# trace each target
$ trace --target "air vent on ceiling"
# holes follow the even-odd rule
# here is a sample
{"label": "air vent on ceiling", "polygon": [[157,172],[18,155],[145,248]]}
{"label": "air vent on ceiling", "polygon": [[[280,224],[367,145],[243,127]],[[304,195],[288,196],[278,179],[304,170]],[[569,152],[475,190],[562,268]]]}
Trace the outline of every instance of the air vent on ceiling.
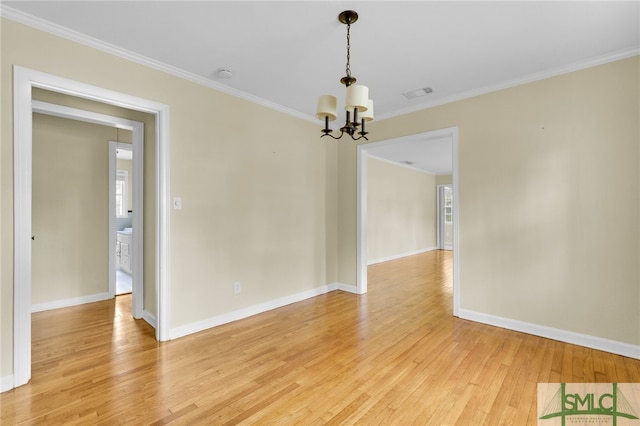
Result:
{"label": "air vent on ceiling", "polygon": [[433,92],[433,89],[430,87],[424,87],[426,88],[422,88],[413,90],[403,93],[404,96],[408,99],[413,99],[419,97],[421,97]]}

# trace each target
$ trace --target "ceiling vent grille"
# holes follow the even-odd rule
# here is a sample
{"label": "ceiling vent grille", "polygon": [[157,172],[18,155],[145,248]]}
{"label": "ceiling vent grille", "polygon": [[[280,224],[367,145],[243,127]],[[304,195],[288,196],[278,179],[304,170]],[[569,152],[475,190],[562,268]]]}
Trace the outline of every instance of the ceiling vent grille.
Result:
{"label": "ceiling vent grille", "polygon": [[426,88],[422,88],[413,90],[403,93],[404,97],[408,99],[413,99],[424,96],[428,94],[433,92],[433,89],[430,87],[424,87]]}

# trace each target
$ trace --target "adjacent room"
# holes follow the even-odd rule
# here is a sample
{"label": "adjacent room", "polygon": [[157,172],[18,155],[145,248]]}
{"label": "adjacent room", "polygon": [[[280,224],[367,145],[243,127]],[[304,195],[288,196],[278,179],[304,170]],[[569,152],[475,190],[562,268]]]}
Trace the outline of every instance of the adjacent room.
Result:
{"label": "adjacent room", "polygon": [[0,177],[0,424],[547,424],[575,420],[581,409],[556,409],[565,393],[613,395],[614,412],[632,420],[640,411],[640,8],[640,2],[457,2],[435,1],[325,2],[225,1],[66,2],[55,1],[2,1],[0,8]]}

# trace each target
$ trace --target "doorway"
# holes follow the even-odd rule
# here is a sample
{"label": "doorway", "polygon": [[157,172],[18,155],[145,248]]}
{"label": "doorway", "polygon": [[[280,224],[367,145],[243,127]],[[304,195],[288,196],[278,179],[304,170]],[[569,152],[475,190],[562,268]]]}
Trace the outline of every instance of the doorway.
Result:
{"label": "doorway", "polygon": [[437,245],[439,250],[453,250],[453,185],[438,185],[437,196],[437,204],[438,208],[437,213]]}
{"label": "doorway", "polygon": [[[138,185],[144,186],[140,181],[144,173],[136,173],[136,168],[140,166],[133,155],[133,144],[120,142],[117,132],[115,141],[109,141],[109,163],[110,241],[109,256],[115,256],[110,261],[109,285],[111,291],[112,287],[116,296],[125,294],[133,293],[133,302],[135,306],[138,298],[136,294],[143,287],[133,282],[141,279],[143,271],[135,260],[143,255],[139,249],[144,240],[143,236],[144,228],[140,226],[137,216],[138,212],[142,207],[142,200],[138,196],[145,191],[135,191]],[[136,314],[140,314],[137,309],[132,309]]]}
{"label": "doorway", "polygon": [[[130,229],[134,228],[141,231],[127,235],[128,246],[127,251],[127,259],[132,259],[127,269],[130,273],[133,317],[137,319],[143,317],[144,286],[143,281],[144,236],[142,231],[144,227],[143,196],[144,192],[143,177],[144,173],[143,168],[144,125],[140,122],[45,102],[34,100],[32,104],[33,111],[38,113],[113,129],[115,138],[118,139],[118,132],[128,131],[131,135],[131,144],[122,144],[120,148],[131,152],[131,206],[137,206],[136,210],[126,208],[127,201],[123,199],[121,216],[129,218]],[[118,220],[116,212],[116,203],[117,158],[118,142],[109,140],[108,149],[108,220],[107,252],[108,272],[108,288],[106,294],[100,293],[88,298],[76,298],[54,307],[69,306],[75,304],[96,301],[114,297],[116,293],[117,275],[117,242]],[[64,235],[59,237],[64,241]]]}
{"label": "doorway", "polygon": [[453,234],[453,315],[458,317],[459,303],[459,245],[457,188],[458,184],[458,131],[457,126],[396,139],[359,145],[357,149],[357,209],[356,238],[357,242],[356,251],[356,278],[357,284],[355,292],[364,295],[367,291],[367,193],[368,189],[367,174],[367,164],[370,151],[376,148],[382,148],[405,142],[409,140],[419,140],[423,143],[440,139],[446,139],[450,141],[451,147],[452,177],[452,187],[453,191],[452,198],[453,204],[452,208],[453,214],[452,222]]}
{"label": "doorway", "polygon": [[169,339],[167,296],[168,292],[168,219],[169,215],[168,170],[168,106],[152,101],[82,83],[14,65],[14,249],[14,285],[13,364],[14,368],[13,387],[21,386],[29,381],[31,376],[31,279],[32,195],[31,191],[32,167],[32,88],[40,88],[98,102],[153,114],[156,122],[155,141],[155,215],[156,219],[155,234],[156,247],[155,254],[155,280],[156,338],[161,341]]}

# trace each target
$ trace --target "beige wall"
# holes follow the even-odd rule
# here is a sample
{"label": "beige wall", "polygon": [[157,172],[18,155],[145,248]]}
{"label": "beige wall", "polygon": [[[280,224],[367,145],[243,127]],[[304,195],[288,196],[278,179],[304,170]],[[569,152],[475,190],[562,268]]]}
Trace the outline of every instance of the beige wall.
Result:
{"label": "beige wall", "polygon": [[[183,210],[171,210],[169,309],[170,327],[174,328],[273,300],[311,290],[335,281],[337,277],[337,229],[336,176],[327,176],[327,171],[336,170],[336,143],[319,139],[319,126],[202,86],[3,19],[2,24],[1,103],[2,123],[0,131],[1,215],[1,354],[0,377],[12,374],[13,263],[12,242],[13,229],[12,96],[12,65],[15,64],[166,104],[170,109],[170,142],[169,151],[171,196],[182,196]],[[242,281],[242,294],[233,295],[234,281]],[[152,196],[154,191],[145,191],[145,207],[149,210],[147,195]]]}
{"label": "beige wall", "polygon": [[[449,104],[373,123],[371,127],[371,142],[453,126],[459,127],[460,309],[591,335],[635,345],[640,344],[639,201],[640,188],[639,169],[639,61],[636,57],[590,68]],[[340,153],[340,228],[350,230],[355,228],[355,147],[344,144]],[[356,247],[354,233],[340,232],[340,282],[355,284]]]}
{"label": "beige wall", "polygon": [[33,114],[33,137],[32,232],[35,238],[32,244],[32,303],[37,304],[108,292],[108,140],[113,132],[107,127],[39,114]]}
{"label": "beige wall", "polygon": [[369,263],[385,260],[435,248],[437,243],[436,194],[436,179],[434,175],[418,171],[369,156],[367,163],[367,257]]}
{"label": "beige wall", "polygon": [[453,175],[436,175],[436,185],[440,185],[453,184]]}

